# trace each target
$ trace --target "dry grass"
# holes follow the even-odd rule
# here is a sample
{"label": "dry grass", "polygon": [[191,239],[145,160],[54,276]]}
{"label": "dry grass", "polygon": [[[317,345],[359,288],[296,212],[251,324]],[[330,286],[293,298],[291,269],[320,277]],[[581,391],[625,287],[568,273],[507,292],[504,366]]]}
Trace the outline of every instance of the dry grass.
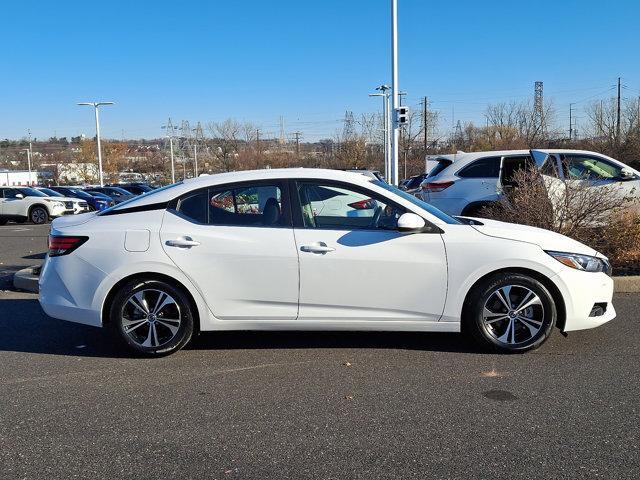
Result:
{"label": "dry grass", "polygon": [[508,222],[529,225],[554,231],[572,238],[592,247],[609,257],[614,267],[619,265],[640,264],[640,215],[637,208],[614,187],[606,188],[591,188],[587,182],[562,182],[550,187],[549,183],[544,181],[536,170],[523,170],[514,174],[515,187],[508,189],[500,202],[483,210],[481,216]]}

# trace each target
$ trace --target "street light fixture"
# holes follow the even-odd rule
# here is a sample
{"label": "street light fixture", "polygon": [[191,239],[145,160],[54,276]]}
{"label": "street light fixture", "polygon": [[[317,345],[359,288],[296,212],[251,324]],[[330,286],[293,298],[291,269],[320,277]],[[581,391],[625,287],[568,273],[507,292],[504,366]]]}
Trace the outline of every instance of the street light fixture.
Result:
{"label": "street light fixture", "polygon": [[100,132],[99,119],[98,107],[106,105],[114,105],[114,102],[81,102],[76,105],[83,106],[94,106],[96,129],[97,148],[98,156],[99,176],[100,186],[103,187],[104,186],[102,165],[101,146]]}

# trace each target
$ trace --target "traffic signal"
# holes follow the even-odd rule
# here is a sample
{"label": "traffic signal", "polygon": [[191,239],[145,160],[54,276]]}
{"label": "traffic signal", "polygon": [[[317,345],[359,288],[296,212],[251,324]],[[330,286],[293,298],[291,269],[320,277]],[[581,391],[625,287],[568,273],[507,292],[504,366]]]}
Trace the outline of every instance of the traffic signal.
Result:
{"label": "traffic signal", "polygon": [[396,109],[396,117],[398,126],[403,126],[408,123],[409,119],[409,108],[405,106],[402,106]]}

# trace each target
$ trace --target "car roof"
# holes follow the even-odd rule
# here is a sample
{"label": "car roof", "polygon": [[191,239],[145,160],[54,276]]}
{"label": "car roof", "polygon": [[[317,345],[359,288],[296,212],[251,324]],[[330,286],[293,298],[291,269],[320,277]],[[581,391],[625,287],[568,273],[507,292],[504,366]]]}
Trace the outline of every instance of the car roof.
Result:
{"label": "car roof", "polygon": [[[356,185],[369,186],[375,179],[363,174],[331,169],[301,168],[284,168],[280,169],[268,169],[240,171],[207,175],[202,175],[198,177],[184,180],[169,188],[165,187],[134,198],[133,200],[126,202],[126,206],[140,206],[169,201],[187,192],[200,188],[239,182],[267,180],[295,179],[317,179],[343,181]],[[115,208],[121,208],[123,204]]]}

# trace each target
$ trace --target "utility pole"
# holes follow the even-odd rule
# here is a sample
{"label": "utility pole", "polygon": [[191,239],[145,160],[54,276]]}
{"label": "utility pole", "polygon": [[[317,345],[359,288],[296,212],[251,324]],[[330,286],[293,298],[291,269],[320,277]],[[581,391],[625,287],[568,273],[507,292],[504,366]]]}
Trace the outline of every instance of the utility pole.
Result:
{"label": "utility pole", "polygon": [[617,88],[617,109],[616,132],[616,144],[620,143],[621,116],[621,77],[618,77]]}
{"label": "utility pole", "polygon": [[194,146],[193,144],[194,150],[194,177],[195,179],[198,175],[198,169],[197,150],[197,142],[194,142]]}
{"label": "utility pole", "polygon": [[160,126],[167,131],[167,138],[169,139],[170,147],[171,174],[172,183],[175,183],[175,170],[174,157],[173,140],[175,133],[175,127],[172,123],[171,118],[169,118],[167,125]]}
{"label": "utility pole", "polygon": [[29,147],[29,151],[31,158],[33,158],[32,143],[32,137],[30,129],[28,129]]}
{"label": "utility pole", "polygon": [[573,103],[570,103],[569,106],[569,141],[572,141],[573,137],[573,132],[572,113],[572,109]]}
{"label": "utility pole", "polygon": [[256,129],[256,149],[259,154],[260,151],[260,129]]}
{"label": "utility pole", "polygon": [[423,132],[424,136],[423,141],[423,146],[426,154],[428,142],[428,100],[426,96],[423,99]]}
{"label": "utility pole", "polygon": [[296,154],[299,155],[300,151],[300,145],[299,143],[302,132],[297,131],[292,133],[295,137],[296,147]]}

